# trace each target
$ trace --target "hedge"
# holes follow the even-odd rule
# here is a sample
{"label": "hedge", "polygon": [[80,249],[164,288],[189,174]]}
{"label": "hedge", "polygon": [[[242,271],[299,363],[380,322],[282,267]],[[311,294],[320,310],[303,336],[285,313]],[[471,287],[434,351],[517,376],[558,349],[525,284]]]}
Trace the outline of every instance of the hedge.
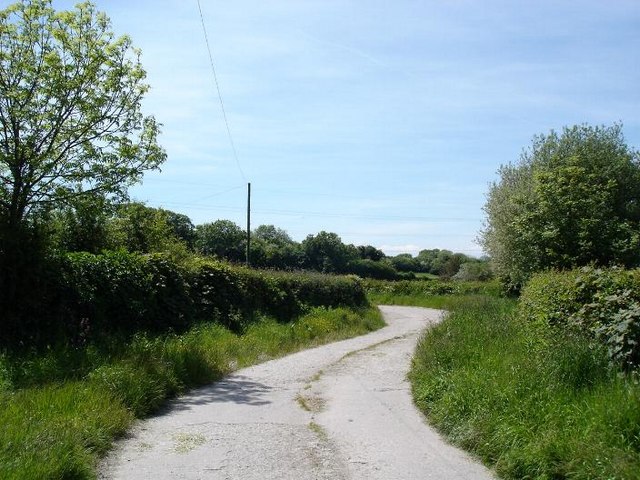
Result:
{"label": "hedge", "polygon": [[520,316],[526,320],[555,328],[578,330],[585,333],[606,346],[611,360],[628,369],[637,368],[640,364],[640,269],[628,270],[617,268],[606,269],[590,267],[563,272],[551,271],[535,274],[526,285],[521,295],[519,307]]}
{"label": "hedge", "polygon": [[22,292],[21,301],[10,307],[0,322],[0,345],[49,345],[61,340],[82,343],[105,332],[133,333],[139,331],[183,331],[191,325],[201,321],[217,321],[234,330],[241,330],[260,313],[270,314],[283,321],[290,321],[314,306],[339,307],[359,307],[367,303],[363,285],[357,277],[344,277],[316,274],[258,271],[201,258],[193,258],[183,264],[178,264],[163,254],[142,255],[120,251],[110,251],[97,255],[86,253],[70,253],[51,259],[41,267],[43,279],[32,290]]}

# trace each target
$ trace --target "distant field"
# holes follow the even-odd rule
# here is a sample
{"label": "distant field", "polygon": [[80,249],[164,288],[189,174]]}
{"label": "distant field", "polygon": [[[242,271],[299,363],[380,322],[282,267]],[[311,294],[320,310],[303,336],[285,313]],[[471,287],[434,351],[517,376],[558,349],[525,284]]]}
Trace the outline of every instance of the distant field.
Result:
{"label": "distant field", "polygon": [[421,279],[436,279],[440,278],[436,275],[430,273],[426,273],[420,272],[421,273],[416,273],[414,274],[416,278]]}

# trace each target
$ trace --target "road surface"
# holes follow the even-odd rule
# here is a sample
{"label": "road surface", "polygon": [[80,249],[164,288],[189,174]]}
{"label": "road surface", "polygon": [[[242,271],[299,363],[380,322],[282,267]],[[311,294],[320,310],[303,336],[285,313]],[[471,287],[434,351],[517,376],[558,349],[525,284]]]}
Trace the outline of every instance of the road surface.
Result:
{"label": "road surface", "polygon": [[241,479],[245,480],[358,479],[449,479],[493,479],[492,473],[464,453],[448,445],[425,422],[424,417],[413,407],[406,375],[420,331],[441,318],[441,311],[412,307],[384,306],[381,309],[389,326],[367,335],[308,350],[239,371],[221,381],[197,390],[172,402],[164,414],[138,422],[128,438],[120,442],[99,467],[99,479]]}

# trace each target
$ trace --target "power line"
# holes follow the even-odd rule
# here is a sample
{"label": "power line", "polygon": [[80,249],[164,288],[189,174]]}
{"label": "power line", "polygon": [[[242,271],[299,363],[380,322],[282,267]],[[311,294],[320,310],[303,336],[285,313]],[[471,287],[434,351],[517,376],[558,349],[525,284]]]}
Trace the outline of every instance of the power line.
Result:
{"label": "power line", "polygon": [[[334,218],[370,220],[413,220],[440,223],[453,223],[476,222],[482,220],[481,218],[443,217],[410,216],[392,215],[382,215],[350,214],[344,213],[324,212],[272,209],[255,209],[251,212],[262,214],[270,214],[286,216],[304,216]],[[223,205],[207,205],[178,202],[160,202],[167,206],[171,206],[193,208],[203,210],[245,211],[242,207]],[[237,187],[230,190],[237,190]]]}
{"label": "power line", "polygon": [[239,160],[229,125],[217,76],[214,64],[213,57],[208,37],[203,14],[200,3],[200,0],[197,0],[197,3],[201,21],[205,41],[209,57],[210,63],[217,92],[228,136],[236,163],[242,177],[245,182],[247,181]]}
{"label": "power line", "polygon": [[232,187],[222,191],[216,192],[212,194],[193,200],[194,202],[198,202],[209,199],[213,197],[222,195],[236,190],[243,189],[245,188],[244,184],[243,186],[240,186]]}

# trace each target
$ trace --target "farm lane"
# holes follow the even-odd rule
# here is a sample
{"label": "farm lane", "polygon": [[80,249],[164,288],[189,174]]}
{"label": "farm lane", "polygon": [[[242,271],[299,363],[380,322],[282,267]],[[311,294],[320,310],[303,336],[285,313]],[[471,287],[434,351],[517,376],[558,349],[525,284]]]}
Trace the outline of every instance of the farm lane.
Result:
{"label": "farm lane", "polygon": [[448,445],[425,422],[412,403],[409,384],[405,379],[419,334],[424,328],[440,319],[441,311],[412,307],[382,306],[381,310],[389,326],[370,334],[308,350],[241,370],[219,382],[196,390],[172,402],[166,412],[138,423],[128,438],[120,442],[100,467],[99,478],[106,479],[326,479],[491,479],[493,474],[464,453]]}

